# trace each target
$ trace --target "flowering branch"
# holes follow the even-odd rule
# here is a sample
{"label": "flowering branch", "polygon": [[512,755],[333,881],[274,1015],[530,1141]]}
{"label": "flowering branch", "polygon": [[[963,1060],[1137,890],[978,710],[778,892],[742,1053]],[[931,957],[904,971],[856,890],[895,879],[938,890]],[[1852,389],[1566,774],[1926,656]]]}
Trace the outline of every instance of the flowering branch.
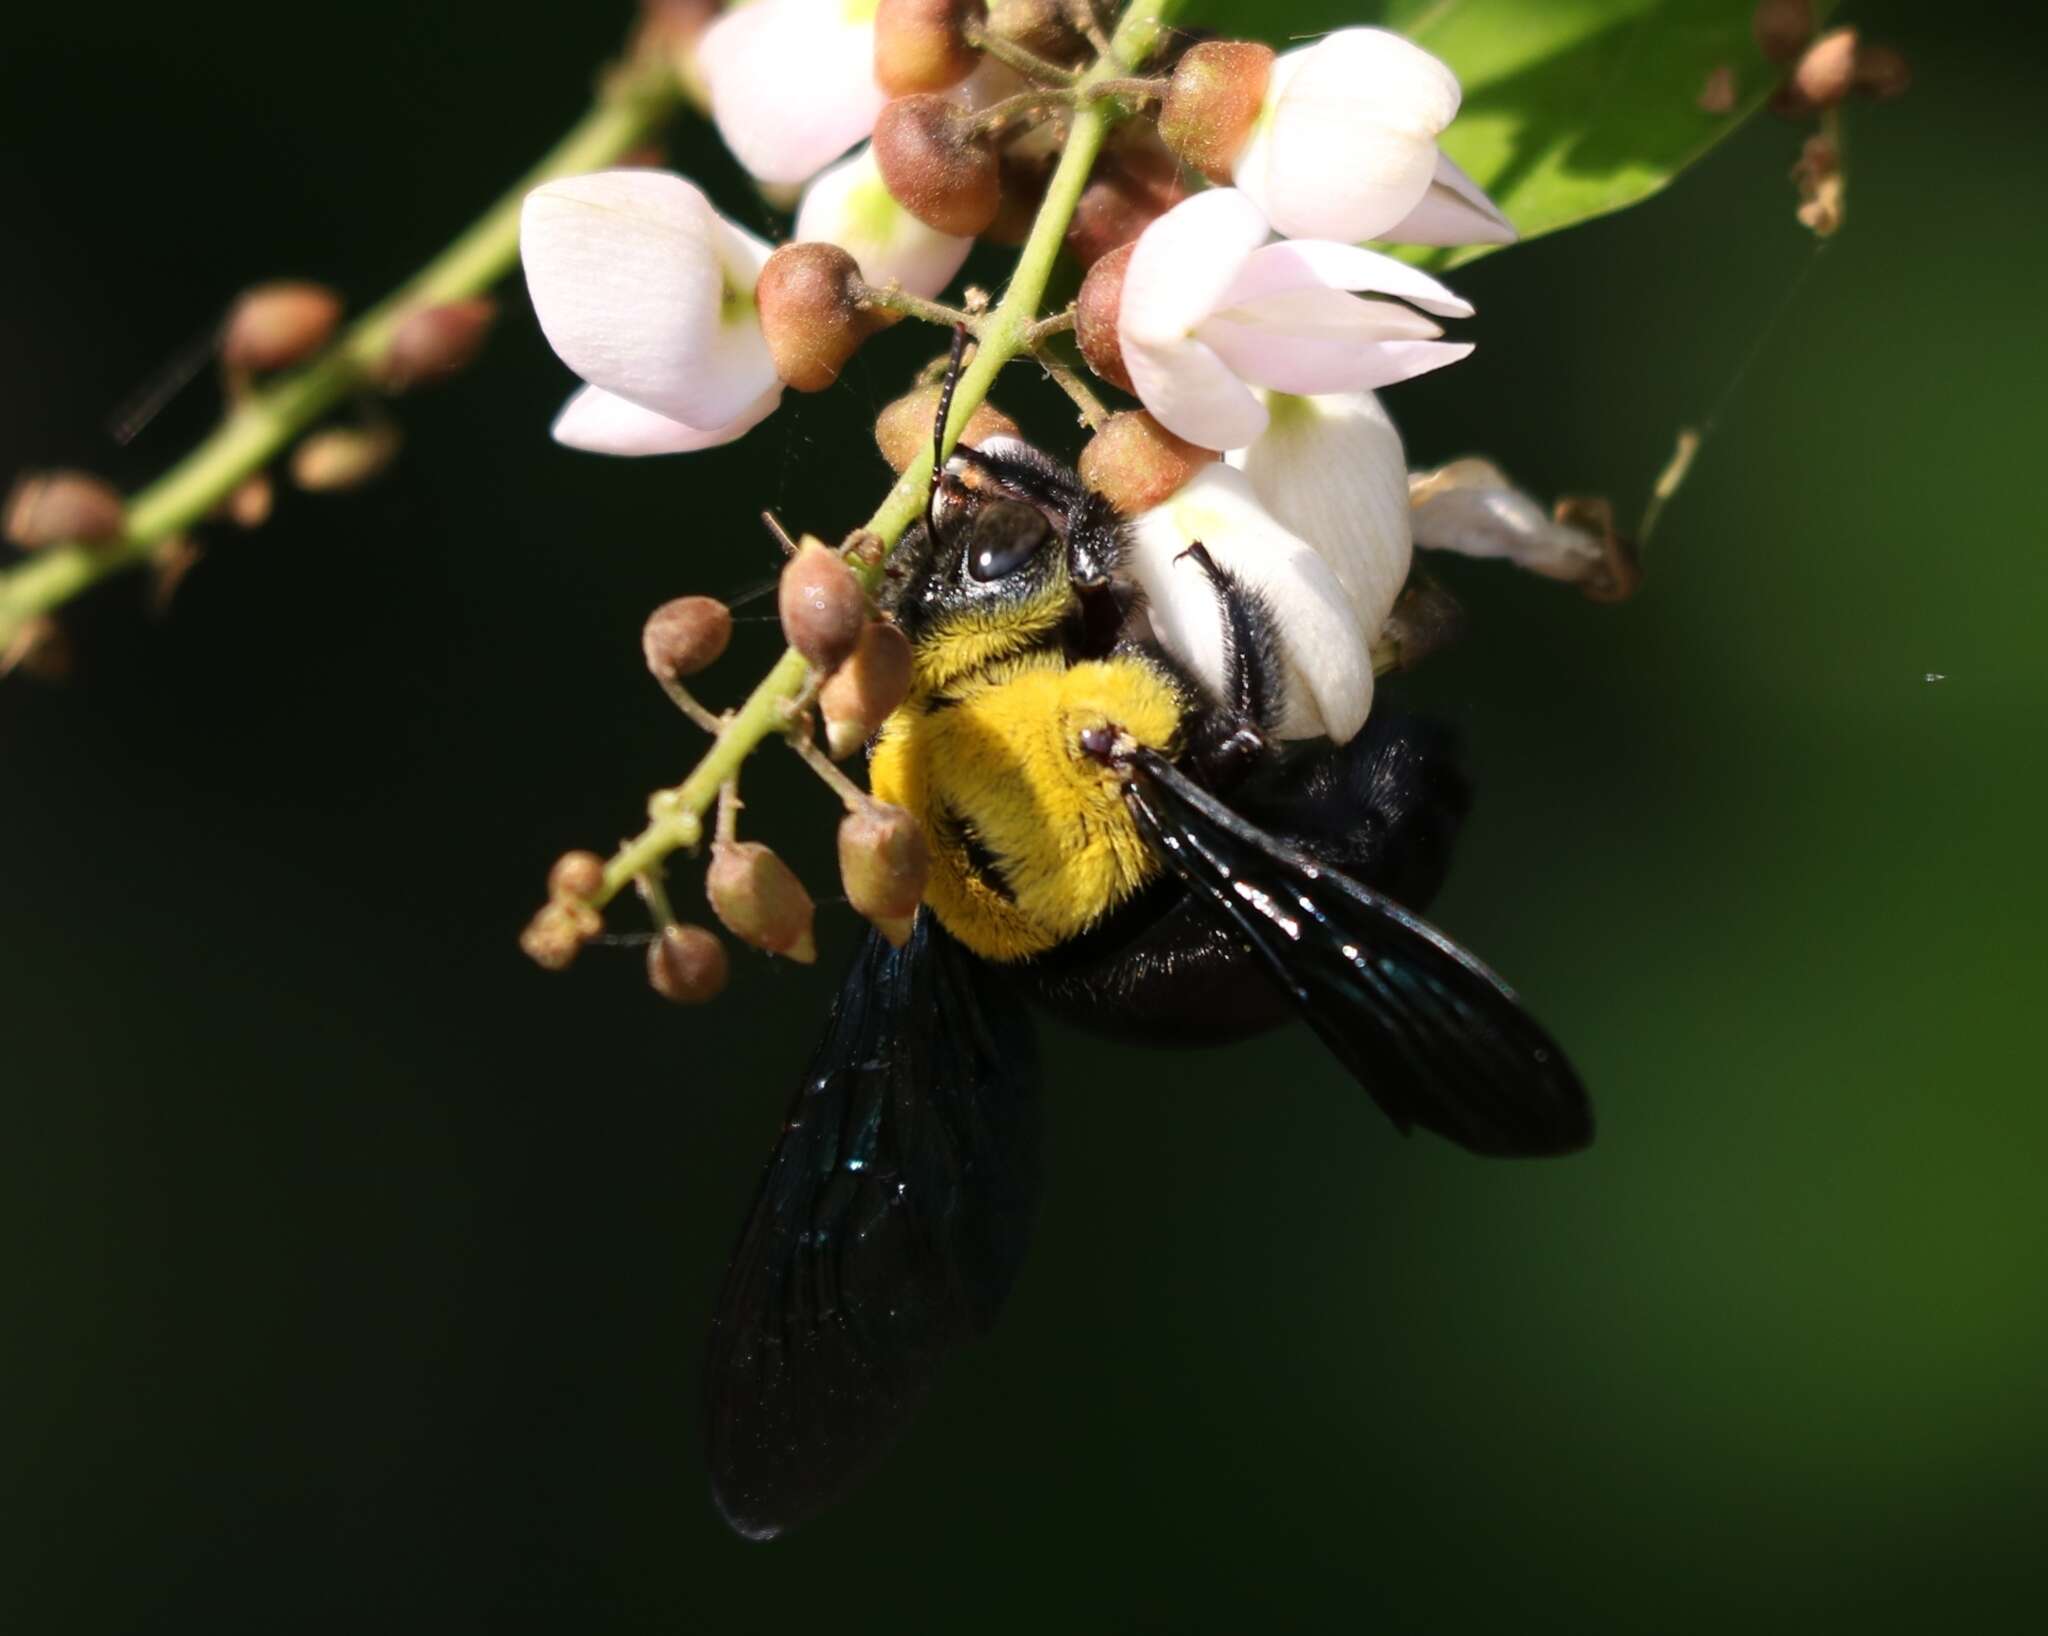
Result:
{"label": "flowering branch", "polygon": [[373,385],[407,318],[426,309],[478,296],[502,279],[517,262],[520,207],[528,190],[550,179],[612,165],[645,141],[680,105],[684,89],[662,54],[649,49],[612,74],[589,112],[535,168],[415,277],[363,317],[303,367],[242,398],[207,439],[128,504],[123,525],[112,537],[85,543],[53,544],[0,575],[0,652],[5,652],[31,623],[115,572],[148,563],[166,545],[214,513],[232,495],[338,404]]}

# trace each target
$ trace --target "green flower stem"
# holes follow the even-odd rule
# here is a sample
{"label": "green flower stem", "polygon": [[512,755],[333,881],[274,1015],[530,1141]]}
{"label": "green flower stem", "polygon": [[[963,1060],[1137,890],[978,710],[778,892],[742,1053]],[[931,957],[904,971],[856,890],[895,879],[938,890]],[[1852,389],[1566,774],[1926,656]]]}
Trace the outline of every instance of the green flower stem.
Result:
{"label": "green flower stem", "polygon": [[181,462],[130,500],[125,531],[112,541],[47,548],[0,575],[0,651],[28,624],[118,570],[144,564],[161,545],[208,518],[245,480],[259,472],[337,404],[370,384],[400,324],[416,310],[481,294],[516,265],[520,211],[525,193],[548,179],[605,168],[645,141],[680,105],[684,90],[668,66],[651,55],[616,72],[590,111],[536,167],[408,283],[359,319],[312,362],[247,397]]}
{"label": "green flower stem", "polygon": [[[1152,54],[1183,0],[1139,0],[1125,12],[1112,41],[1112,54],[1080,77],[1076,108],[1059,161],[1001,302],[976,325],[976,348],[955,393],[943,437],[949,451],[1005,366],[1030,351],[1045,291],[1076,208],[1111,124],[1125,112],[1114,97],[1087,94],[1097,84],[1119,80]],[[809,665],[793,649],[787,650],[725,726],[710,749],[684,782],[649,799],[649,825],[608,860],[598,908],[678,848],[695,846],[703,836],[703,815],[749,754],[769,737],[789,734],[795,707],[812,681]],[[879,581],[887,552],[922,514],[932,468],[932,454],[925,450],[903,472],[865,528],[885,547],[872,568],[855,567],[871,590]]]}

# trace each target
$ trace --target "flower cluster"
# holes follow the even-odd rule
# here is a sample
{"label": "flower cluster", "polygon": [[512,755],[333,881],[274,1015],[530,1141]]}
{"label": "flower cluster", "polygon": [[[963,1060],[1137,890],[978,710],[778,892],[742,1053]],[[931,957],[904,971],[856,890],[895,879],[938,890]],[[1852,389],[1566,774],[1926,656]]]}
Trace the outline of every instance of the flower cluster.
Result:
{"label": "flower cluster", "polygon": [[1084,7],[982,6],[979,0],[750,0],[704,31],[694,58],[723,140],[764,188],[800,188],[791,241],[775,249],[720,214],[692,182],[658,171],[615,171],[545,184],[527,199],[521,242],[531,296],[549,342],[585,383],[556,420],[555,438],[577,448],[630,456],[701,449],[737,438],[772,413],[784,391],[826,387],[866,336],[905,315],[972,319],[936,304],[978,238],[1015,242],[1033,217],[1074,112],[1092,99],[1154,115],[1117,133],[1067,226],[1067,248],[1088,270],[1071,322],[1089,370],[1143,406],[1101,427],[1081,469],[1133,518],[1129,572],[1146,592],[1156,637],[1200,677],[1219,680],[1225,641],[1212,588],[1185,548],[1200,540],[1213,560],[1262,593],[1278,617],[1289,680],[1283,734],[1348,739],[1371,708],[1375,644],[1410,573],[1411,523],[1403,446],[1374,392],[1467,355],[1438,320],[1468,318],[1472,306],[1436,279],[1366,243],[1498,244],[1514,237],[1507,220],[1437,145],[1460,104],[1456,77],[1425,50],[1381,29],[1347,29],[1283,54],[1242,40],[1194,44],[1157,81],[1110,77]]}

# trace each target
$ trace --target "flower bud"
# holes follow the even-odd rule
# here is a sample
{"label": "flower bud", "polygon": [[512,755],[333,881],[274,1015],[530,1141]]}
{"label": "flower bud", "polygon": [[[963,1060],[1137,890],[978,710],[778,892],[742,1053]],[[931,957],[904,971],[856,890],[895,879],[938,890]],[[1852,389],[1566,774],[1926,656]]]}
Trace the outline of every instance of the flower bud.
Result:
{"label": "flower bud", "polygon": [[865,290],[856,261],[846,250],[826,241],[783,244],[767,258],[753,292],[760,321],[777,374],[784,383],[800,391],[813,392],[830,387],[864,339],[889,322],[887,315],[861,305]]}
{"label": "flower bud", "polygon": [[237,526],[246,530],[258,529],[269,519],[274,505],[275,487],[268,473],[259,473],[240,484],[231,493],[225,506],[226,515]]}
{"label": "flower bud", "polygon": [[254,286],[237,298],[224,327],[220,347],[222,362],[232,371],[263,372],[287,367],[305,361],[323,347],[334,332],[344,307],[338,294],[327,287],[304,281],[283,281]]}
{"label": "flower bud", "polygon": [[887,621],[869,620],[851,657],[828,677],[819,694],[819,708],[824,721],[828,750],[834,759],[843,759],[861,747],[903,701],[910,686],[913,656],[908,639],[898,626]]}
{"label": "flower bud", "polygon": [[900,807],[869,801],[847,815],[838,829],[838,851],[843,884],[852,907],[874,925],[893,946],[901,947],[908,937],[922,897],[929,870],[929,849],[921,827],[909,812]]}
{"label": "flower bud", "polygon": [[290,469],[296,486],[309,492],[343,491],[360,487],[382,474],[398,454],[402,438],[396,426],[385,421],[357,427],[333,427],[313,432],[298,445],[291,456]]}
{"label": "flower bud", "polygon": [[1078,202],[1066,238],[1066,246],[1083,267],[1090,267],[1106,253],[1134,241],[1150,223],[1187,196],[1179,164],[1148,126],[1137,124],[1124,128],[1134,133],[1111,146],[1098,164]]}
{"label": "flower bud", "polygon": [[552,865],[548,878],[550,897],[588,901],[593,899],[603,890],[605,874],[604,861],[591,851],[576,850],[564,854]]}
{"label": "flower bud", "polygon": [[1834,106],[1846,97],[1855,81],[1858,35],[1852,26],[1832,30],[1816,39],[1800,58],[1792,76],[1792,86],[1806,103],[1817,108]]}
{"label": "flower bud", "polygon": [[799,552],[783,569],[778,592],[778,611],[786,639],[820,675],[829,675],[854,651],[867,618],[866,596],[856,577],[839,554],[812,538],[806,538]]}
{"label": "flower bud", "polygon": [[1839,152],[1830,138],[1823,133],[1808,138],[1791,173],[1800,198],[1796,214],[1799,221],[1819,237],[1826,238],[1839,230],[1844,216],[1845,190]]}
{"label": "flower bud", "polygon": [[1752,31],[1758,47],[1766,59],[1775,63],[1789,63],[1798,57],[1812,35],[1814,25],[1810,0],[1759,0],[1752,17]]}
{"label": "flower bud", "polygon": [[643,652],[648,669],[659,681],[670,682],[692,675],[708,667],[724,653],[734,626],[729,608],[714,598],[690,595],[664,603],[649,616],[642,631]]}
{"label": "flower bud", "polygon": [[125,526],[125,504],[119,493],[102,479],[78,471],[60,470],[27,474],[18,480],[6,502],[4,516],[5,539],[24,551],[65,543],[87,544],[114,539]]}
{"label": "flower bud", "polygon": [[979,63],[980,54],[969,45],[966,35],[969,19],[979,22],[987,18],[983,0],[879,0],[874,12],[874,74],[876,82],[892,96],[944,91],[968,77]]}
{"label": "flower bud", "polygon": [[67,680],[73,670],[74,654],[68,635],[56,619],[48,615],[38,615],[20,626],[10,641],[0,648],[0,679],[17,671],[38,681],[55,683]]}
{"label": "flower bud", "polygon": [[486,296],[432,305],[414,310],[399,323],[378,370],[378,379],[388,390],[401,391],[452,375],[467,367],[477,356],[497,316],[497,303]]}
{"label": "flower bud", "polygon": [[[900,475],[920,454],[929,453],[942,385],[936,383],[918,387],[889,404],[876,419],[875,434],[878,447],[893,470]],[[972,412],[959,441],[974,448],[993,436],[1019,437],[1022,433],[1014,421],[995,406],[985,401]]]}
{"label": "flower bud", "polygon": [[648,945],[646,957],[648,982],[658,995],[677,1004],[700,1004],[715,998],[726,986],[729,975],[729,959],[721,941],[707,929],[693,924],[667,925],[658,938]]}
{"label": "flower bud", "polygon": [[602,921],[596,910],[586,903],[566,898],[554,898],[535,915],[521,934],[520,945],[523,952],[545,969],[557,972],[571,964],[582,946],[601,931]]}
{"label": "flower bud", "polygon": [[872,138],[873,153],[889,194],[911,214],[940,232],[960,237],[975,237],[995,219],[1001,198],[999,167],[993,145],[974,128],[973,116],[953,101],[934,93],[899,97],[887,104],[877,119]]}
{"label": "flower bud", "polygon": [[1122,357],[1118,326],[1126,273],[1135,245],[1125,245],[1102,256],[1087,272],[1076,301],[1076,341],[1091,370],[1102,379],[1126,391],[1134,391]]}
{"label": "flower bud", "polygon": [[772,850],[756,842],[716,842],[706,881],[707,898],[720,921],[738,938],[752,946],[808,964],[816,959],[816,947],[813,932],[814,904],[800,882]]}
{"label": "flower bud", "polygon": [[1201,466],[1218,458],[1217,452],[1199,447],[1170,433],[1145,411],[1127,411],[1110,416],[1083,450],[1078,463],[1078,472],[1086,486],[1104,495],[1124,516],[1135,516],[1163,502],[1182,487]]}
{"label": "flower bud", "polygon": [[1717,116],[1732,112],[1739,98],[1739,88],[1732,66],[1722,62],[1710,70],[1696,98],[1696,105],[1702,112]]}
{"label": "flower bud", "polygon": [[1185,52],[1174,69],[1159,115],[1159,136],[1182,160],[1219,185],[1230,185],[1233,167],[1253,131],[1268,88],[1275,52],[1268,46],[1250,41],[1202,41]]}
{"label": "flower bud", "polygon": [[1463,607],[1437,582],[1420,576],[1401,591],[1374,645],[1375,669],[1380,673],[1412,670],[1426,658],[1456,641],[1463,633],[1465,618]]}
{"label": "flower bud", "polygon": [[1861,46],[1857,52],[1854,86],[1858,92],[1880,101],[1891,100],[1904,94],[1911,84],[1912,72],[1907,58],[1896,49],[1882,44]]}

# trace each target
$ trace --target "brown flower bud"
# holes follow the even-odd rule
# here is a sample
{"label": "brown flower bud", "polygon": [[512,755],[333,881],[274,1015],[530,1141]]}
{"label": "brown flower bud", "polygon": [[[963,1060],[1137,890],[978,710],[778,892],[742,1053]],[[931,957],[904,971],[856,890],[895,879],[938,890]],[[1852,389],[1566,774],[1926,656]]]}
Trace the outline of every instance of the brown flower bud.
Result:
{"label": "brown flower bud", "polygon": [[674,681],[706,669],[725,652],[734,626],[729,608],[715,599],[698,595],[672,599],[658,607],[646,620],[642,631],[643,652],[648,669],[659,681]]}
{"label": "brown flower bud", "polygon": [[1376,673],[1412,670],[1430,655],[1450,645],[1462,635],[1465,623],[1464,610],[1451,594],[1433,580],[1419,576],[1402,589],[1372,649]]}
{"label": "brown flower bud", "polygon": [[535,915],[521,934],[520,945],[523,952],[546,970],[561,970],[571,964],[582,946],[601,931],[602,919],[587,903],[565,898],[553,899]]}
{"label": "brown flower bud", "polygon": [[838,849],[842,880],[850,903],[894,946],[901,947],[909,936],[929,872],[929,848],[921,827],[907,810],[871,800],[846,816],[838,831]]}
{"label": "brown flower bud", "polygon": [[1021,46],[1040,57],[1057,64],[1074,65],[1089,53],[1088,41],[1072,24],[1065,0],[990,0],[988,27],[991,34]]}
{"label": "brown flower bud", "polygon": [[91,544],[119,537],[125,525],[125,504],[119,493],[102,479],[78,471],[60,470],[25,474],[16,483],[4,506],[4,534],[9,542],[27,551],[65,543]]}
{"label": "brown flower bud", "polygon": [[1087,272],[1076,301],[1076,339],[1085,360],[1096,375],[1128,392],[1134,390],[1121,356],[1118,323],[1124,280],[1133,247],[1129,244],[1102,255]]}
{"label": "brown flower bud", "polygon": [[786,243],[774,251],[763,266],[755,290],[756,307],[777,373],[784,383],[800,391],[815,392],[831,386],[862,341],[890,321],[889,315],[863,305],[865,290],[855,258],[838,246],[824,242]]}
{"label": "brown flower bud", "polygon": [[1758,47],[1767,60],[1777,63],[1788,63],[1798,57],[1812,35],[1814,24],[1810,0],[1759,0],[1752,17],[1752,31]]}
{"label": "brown flower bud", "polygon": [[1855,90],[1878,101],[1891,100],[1904,94],[1911,84],[1912,73],[1909,61],[1901,52],[1887,45],[1877,44],[1861,46],[1856,57]]}
{"label": "brown flower bud", "polygon": [[48,615],[38,615],[18,627],[12,639],[0,647],[0,679],[17,672],[39,681],[53,683],[67,681],[74,667],[74,652],[68,635],[56,619]]}
{"label": "brown flower bud", "polygon": [[819,694],[819,708],[824,721],[828,748],[834,759],[842,759],[861,747],[907,696],[912,674],[912,651],[907,637],[896,624],[874,619],[865,626],[852,656],[827,679]]}
{"label": "brown flower bud", "polygon": [[1827,238],[1840,229],[1845,212],[1845,188],[1839,152],[1828,136],[1816,133],[1804,143],[1800,159],[1790,172],[1801,201],[1796,212],[1799,221],[1819,237]]}
{"label": "brown flower bud", "polygon": [[388,390],[401,391],[452,375],[467,367],[478,355],[497,316],[497,303],[486,296],[422,307],[408,314],[398,325],[377,372],[379,380]]}
{"label": "brown flower bud", "polygon": [[269,519],[274,505],[275,487],[268,474],[260,473],[239,484],[230,495],[225,508],[228,518],[240,528],[252,530],[260,527]]}
{"label": "brown flower bud", "polygon": [[382,474],[394,460],[401,446],[401,434],[393,423],[375,422],[357,427],[332,427],[313,432],[294,449],[289,466],[294,481],[301,489],[311,492],[343,491],[362,486]]}
{"label": "brown flower bud", "polygon": [[322,348],[334,332],[344,307],[338,294],[327,287],[304,281],[281,281],[254,286],[237,298],[223,329],[220,350],[222,361],[230,370],[260,372],[284,368],[305,361]]}
{"label": "brown flower bud", "polygon": [[678,1004],[700,1004],[715,998],[726,986],[729,975],[729,959],[721,941],[707,929],[693,924],[670,925],[647,947],[647,975],[650,986],[664,998]]}
{"label": "brown flower bud", "polygon": [[872,135],[872,151],[889,194],[905,209],[938,232],[964,237],[976,236],[996,218],[1001,192],[998,158],[992,145],[975,127],[972,114],[936,93],[897,97],[882,109]]}
{"label": "brown flower bud", "polygon": [[1212,181],[1227,186],[1234,165],[1249,138],[1265,97],[1275,54],[1270,47],[1255,42],[1226,40],[1199,42],[1184,53],[1175,68],[1160,111],[1159,132],[1168,148]]}
{"label": "brown flower bud", "polygon": [[1132,133],[1108,148],[1078,202],[1066,237],[1066,246],[1083,267],[1089,267],[1110,251],[1135,241],[1147,226],[1187,196],[1178,161],[1147,125],[1135,124],[1124,128]]}
{"label": "brown flower bud", "polygon": [[548,878],[550,897],[586,901],[594,899],[603,889],[605,876],[605,862],[593,852],[578,850],[565,853],[552,865]]}
{"label": "brown flower bud", "polygon": [[1696,105],[1702,112],[1717,116],[1727,114],[1733,110],[1739,98],[1739,87],[1733,68],[1728,64],[1722,63],[1710,70],[1696,98]]}
{"label": "brown flower bud", "polygon": [[854,651],[867,618],[866,593],[839,553],[808,537],[797,555],[784,567],[779,584],[778,610],[786,639],[818,673],[829,675]]}
{"label": "brown flower bud", "polygon": [[[933,428],[942,387],[936,383],[916,388],[889,404],[876,419],[875,438],[881,453],[896,473],[901,474],[919,456],[932,448]],[[990,403],[984,402],[972,412],[959,441],[973,448],[994,436],[1021,436],[1017,423]]]}
{"label": "brown flower bud", "polygon": [[1217,459],[1218,454],[1173,435],[1144,411],[1128,411],[1111,416],[1083,449],[1077,471],[1087,486],[1108,498],[1125,516],[1134,516],[1161,503],[1180,489],[1202,466]]}
{"label": "brown flower bud", "polygon": [[969,19],[979,23],[987,18],[983,0],[879,0],[874,13],[874,78],[892,96],[944,91],[968,77],[981,58],[966,38]]}
{"label": "brown flower bud", "polygon": [[800,882],[771,848],[756,842],[716,842],[706,881],[707,898],[720,921],[738,938],[752,946],[808,964],[816,959],[816,947],[813,932],[814,904]]}
{"label": "brown flower bud", "polygon": [[1846,98],[1855,80],[1858,35],[1852,26],[1832,30],[1816,39],[1800,58],[1792,76],[1792,85],[1802,99],[1813,107],[1831,107]]}

